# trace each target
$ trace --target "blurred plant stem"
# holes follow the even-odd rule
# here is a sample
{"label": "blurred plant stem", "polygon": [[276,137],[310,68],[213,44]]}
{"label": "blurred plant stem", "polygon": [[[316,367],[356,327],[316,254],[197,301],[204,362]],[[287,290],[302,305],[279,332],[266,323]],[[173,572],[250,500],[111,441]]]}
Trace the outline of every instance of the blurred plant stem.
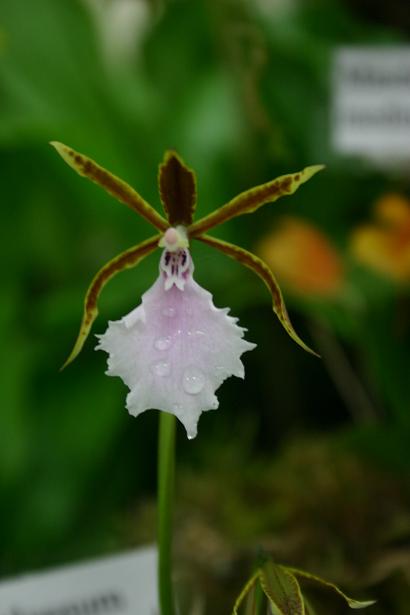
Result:
{"label": "blurred plant stem", "polygon": [[159,551],[158,558],[158,583],[160,610],[161,615],[175,615],[174,601],[172,583],[172,521],[175,463],[175,428],[176,420],[174,415],[164,412],[160,412],[158,451],[158,547]]}
{"label": "blurred plant stem", "polygon": [[343,348],[330,329],[321,323],[314,322],[311,327],[311,331],[328,372],[333,382],[346,405],[346,407],[355,423],[359,425],[380,423],[381,418],[360,379],[355,372],[347,357]]}

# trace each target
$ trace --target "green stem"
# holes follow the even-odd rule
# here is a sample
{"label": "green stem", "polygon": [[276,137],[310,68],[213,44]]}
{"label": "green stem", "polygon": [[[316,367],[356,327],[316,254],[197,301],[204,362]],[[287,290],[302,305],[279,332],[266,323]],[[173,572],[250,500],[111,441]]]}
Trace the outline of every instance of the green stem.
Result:
{"label": "green stem", "polygon": [[176,420],[174,415],[164,412],[160,412],[158,452],[158,544],[159,548],[158,565],[158,584],[160,608],[161,615],[175,615],[175,609],[172,584],[172,520],[175,462],[175,428]]}

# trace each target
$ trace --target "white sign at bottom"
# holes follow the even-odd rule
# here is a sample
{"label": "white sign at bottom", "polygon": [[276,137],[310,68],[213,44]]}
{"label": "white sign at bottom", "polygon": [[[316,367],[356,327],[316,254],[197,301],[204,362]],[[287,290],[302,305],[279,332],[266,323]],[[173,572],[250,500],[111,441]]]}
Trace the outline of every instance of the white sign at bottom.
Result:
{"label": "white sign at bottom", "polygon": [[0,582],[0,615],[157,615],[156,560],[156,549],[149,547],[124,554],[71,566],[67,566],[44,572],[31,574]]}

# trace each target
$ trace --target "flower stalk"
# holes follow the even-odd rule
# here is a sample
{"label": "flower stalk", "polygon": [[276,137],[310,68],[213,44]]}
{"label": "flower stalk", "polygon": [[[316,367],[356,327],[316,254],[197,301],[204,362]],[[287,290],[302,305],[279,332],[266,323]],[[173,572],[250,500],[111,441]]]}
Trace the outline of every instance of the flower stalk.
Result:
{"label": "flower stalk", "polygon": [[172,414],[161,411],[159,421],[158,460],[158,519],[157,523],[158,541],[158,586],[160,609],[160,615],[175,615],[175,607],[172,580],[172,535],[173,501],[175,466],[175,435],[176,417]]}

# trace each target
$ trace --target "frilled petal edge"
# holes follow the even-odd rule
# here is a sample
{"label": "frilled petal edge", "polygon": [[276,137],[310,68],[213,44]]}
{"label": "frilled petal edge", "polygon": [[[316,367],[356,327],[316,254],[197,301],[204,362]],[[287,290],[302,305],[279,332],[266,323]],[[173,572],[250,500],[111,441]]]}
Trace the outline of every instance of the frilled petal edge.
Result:
{"label": "frilled petal edge", "polygon": [[219,403],[215,392],[225,379],[231,376],[244,377],[244,368],[240,356],[256,346],[242,338],[246,330],[237,325],[237,319],[229,316],[229,308],[219,309],[214,306],[211,294],[196,283],[189,272],[181,289],[176,284],[167,289],[162,274],[143,296],[141,305],[119,321],[111,321],[105,333],[99,336],[98,348],[109,353],[107,375],[120,376],[130,390],[126,404],[130,414],[136,416],[148,409],[157,409],[175,414],[185,427],[189,438],[195,437],[201,412],[217,408]]}

